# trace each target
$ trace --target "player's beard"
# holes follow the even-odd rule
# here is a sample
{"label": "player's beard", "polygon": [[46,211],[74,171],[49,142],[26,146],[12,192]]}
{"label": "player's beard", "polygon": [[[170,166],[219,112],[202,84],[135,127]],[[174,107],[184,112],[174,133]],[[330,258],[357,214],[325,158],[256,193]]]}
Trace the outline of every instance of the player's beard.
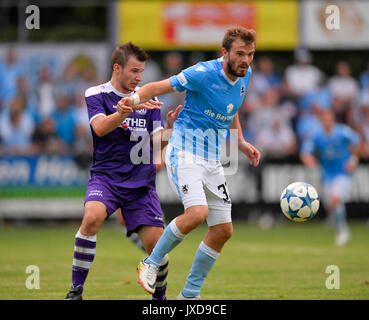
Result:
{"label": "player's beard", "polygon": [[121,81],[120,84],[122,88],[123,89],[127,92],[131,92],[134,91],[135,88],[133,88],[133,89],[129,87],[129,83],[124,82],[126,81]]}
{"label": "player's beard", "polygon": [[133,81],[130,82],[129,78],[127,76],[126,78],[124,74],[119,77],[118,78],[119,83],[121,87],[124,91],[123,93],[128,93],[133,92],[136,87],[137,86],[132,84]]}
{"label": "player's beard", "polygon": [[246,74],[247,70],[247,68],[245,72],[237,72],[236,69],[235,62],[234,61],[233,63],[229,57],[227,63],[228,73],[236,77],[244,77]]}

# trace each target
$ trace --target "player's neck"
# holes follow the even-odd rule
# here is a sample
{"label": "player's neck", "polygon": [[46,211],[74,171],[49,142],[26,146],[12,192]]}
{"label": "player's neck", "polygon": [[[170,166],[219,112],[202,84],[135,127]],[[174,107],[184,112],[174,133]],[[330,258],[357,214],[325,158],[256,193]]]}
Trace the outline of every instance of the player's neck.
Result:
{"label": "player's neck", "polygon": [[332,133],[333,131],[334,126],[329,126],[331,127],[325,127],[324,129],[326,133],[327,135],[328,133],[328,135]]}
{"label": "player's neck", "polygon": [[128,94],[132,92],[132,91],[125,89],[121,86],[118,80],[114,77],[112,77],[110,81],[110,82],[114,89],[123,94]]}

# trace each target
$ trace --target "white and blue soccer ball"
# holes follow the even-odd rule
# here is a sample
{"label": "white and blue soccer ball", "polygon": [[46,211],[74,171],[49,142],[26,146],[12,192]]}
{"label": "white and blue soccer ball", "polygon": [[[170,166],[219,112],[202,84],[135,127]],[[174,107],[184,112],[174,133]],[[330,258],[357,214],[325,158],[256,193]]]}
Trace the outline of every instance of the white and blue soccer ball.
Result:
{"label": "white and blue soccer ball", "polygon": [[294,182],[287,186],[282,192],[280,199],[280,204],[283,214],[290,220],[297,222],[303,222],[312,219],[317,213],[319,208],[320,202],[319,196],[315,188],[311,185],[307,183],[303,182]]}

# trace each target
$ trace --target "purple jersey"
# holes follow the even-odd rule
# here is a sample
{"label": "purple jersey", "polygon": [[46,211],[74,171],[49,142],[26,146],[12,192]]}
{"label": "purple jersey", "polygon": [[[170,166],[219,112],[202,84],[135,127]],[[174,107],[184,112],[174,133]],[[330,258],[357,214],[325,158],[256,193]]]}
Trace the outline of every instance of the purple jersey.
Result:
{"label": "purple jersey", "polygon": [[[153,149],[150,140],[150,136],[157,131],[163,129],[163,122],[161,116],[160,110],[156,109],[151,110],[145,109],[133,111],[118,127],[109,133],[102,137],[97,136],[91,127],[94,148],[93,159],[93,164],[90,170],[92,175],[102,175],[108,178],[110,183],[117,186],[127,188],[135,188],[143,186],[155,187],[155,182],[156,170],[153,161]],[[86,89],[85,98],[87,105],[90,124],[94,118],[100,115],[106,116],[117,112],[116,105],[123,97],[131,96],[134,92],[127,94],[119,93],[110,82]]]}

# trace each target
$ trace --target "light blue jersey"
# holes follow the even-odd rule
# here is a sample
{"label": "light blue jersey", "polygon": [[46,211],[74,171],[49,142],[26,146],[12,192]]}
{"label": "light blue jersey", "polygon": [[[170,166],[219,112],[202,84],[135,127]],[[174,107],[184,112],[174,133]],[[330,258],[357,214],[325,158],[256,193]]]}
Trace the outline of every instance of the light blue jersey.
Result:
{"label": "light blue jersey", "polygon": [[219,160],[221,144],[227,136],[228,129],[234,118],[244,99],[252,73],[250,66],[245,77],[241,77],[234,81],[229,79],[222,68],[223,57],[219,59],[201,62],[184,70],[177,75],[170,78],[171,85],[179,92],[186,90],[185,105],[174,124],[174,131],[169,142],[177,148],[191,152],[196,155],[205,158]]}
{"label": "light blue jersey", "polygon": [[345,166],[351,155],[350,147],[355,146],[359,144],[359,137],[357,133],[348,126],[340,124],[336,124],[330,133],[326,133],[323,129],[315,133],[312,138],[306,141],[302,146],[302,152],[313,154],[316,154],[320,163],[322,171],[322,178],[323,182],[329,181],[339,175],[345,175],[349,176],[349,173],[345,171]]}

